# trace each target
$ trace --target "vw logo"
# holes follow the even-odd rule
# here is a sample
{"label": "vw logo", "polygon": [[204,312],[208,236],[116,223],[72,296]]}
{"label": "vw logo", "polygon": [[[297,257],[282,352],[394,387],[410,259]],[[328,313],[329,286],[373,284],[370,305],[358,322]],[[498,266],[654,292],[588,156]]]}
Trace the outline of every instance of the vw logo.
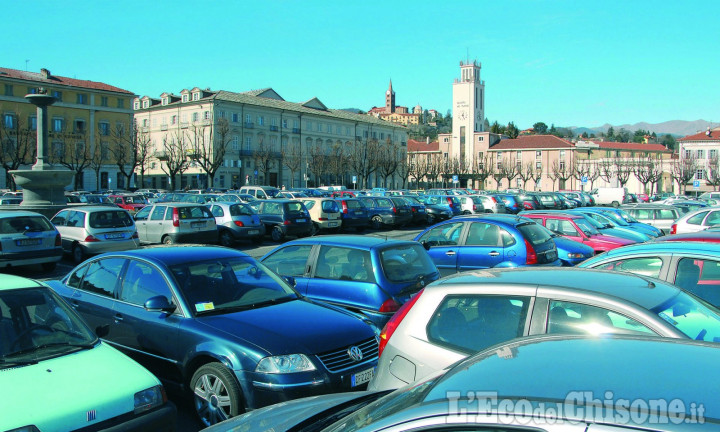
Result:
{"label": "vw logo", "polygon": [[363,358],[363,354],[360,348],[356,346],[351,346],[347,351],[348,354],[351,359],[356,362],[361,361]]}

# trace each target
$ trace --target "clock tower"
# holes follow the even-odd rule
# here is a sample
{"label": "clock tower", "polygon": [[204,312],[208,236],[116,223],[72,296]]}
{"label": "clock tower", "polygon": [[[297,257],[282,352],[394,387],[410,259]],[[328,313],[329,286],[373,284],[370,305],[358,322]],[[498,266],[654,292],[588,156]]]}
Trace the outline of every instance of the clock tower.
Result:
{"label": "clock tower", "polygon": [[461,77],[453,82],[453,108],[452,157],[459,157],[466,160],[471,158],[476,146],[473,140],[475,132],[483,132],[485,116],[484,109],[484,82],[480,78],[481,63],[476,60],[472,62],[460,62]]}
{"label": "clock tower", "polygon": [[395,111],[395,93],[393,90],[392,85],[392,81],[390,80],[389,88],[386,92],[386,101],[385,112],[388,113],[394,113]]}

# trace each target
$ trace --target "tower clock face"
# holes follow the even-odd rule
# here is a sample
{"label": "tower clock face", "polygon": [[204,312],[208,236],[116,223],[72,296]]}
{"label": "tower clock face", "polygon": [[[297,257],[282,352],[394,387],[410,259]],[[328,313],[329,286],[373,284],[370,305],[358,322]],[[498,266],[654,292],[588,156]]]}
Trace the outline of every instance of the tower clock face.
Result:
{"label": "tower clock face", "polygon": [[466,111],[461,111],[459,114],[460,121],[461,120],[465,120],[467,119],[467,115]]}

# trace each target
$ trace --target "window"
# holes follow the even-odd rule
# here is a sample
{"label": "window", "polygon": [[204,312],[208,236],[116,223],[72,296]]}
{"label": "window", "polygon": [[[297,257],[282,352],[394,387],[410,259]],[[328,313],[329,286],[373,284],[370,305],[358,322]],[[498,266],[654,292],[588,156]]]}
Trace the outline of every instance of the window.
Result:
{"label": "window", "polygon": [[120,278],[120,272],[126,260],[115,258],[108,258],[96,261],[90,264],[81,285],[80,289],[107,297],[114,298],[114,290],[116,283]]}
{"label": "window", "polygon": [[209,111],[205,111],[204,114],[204,120],[210,120],[211,118],[211,112]]}
{"label": "window", "polygon": [[163,106],[168,105],[168,99],[169,98],[166,97],[162,98],[162,102],[161,103]]}
{"label": "window", "polygon": [[86,126],[85,121],[86,120],[78,119],[74,121],[73,128],[74,133],[76,133],[80,134],[85,133],[86,129]]}
{"label": "window", "polygon": [[430,246],[454,246],[458,245],[459,239],[464,223],[462,222],[455,223],[449,223],[432,229],[425,233],[419,240],[422,244],[423,241],[427,242]]}
{"label": "window", "polygon": [[143,101],[143,108],[149,108],[149,104],[150,105],[148,100],[144,100],[146,101]]}
{"label": "window", "polygon": [[529,297],[521,296],[477,295],[448,295],[436,309],[427,325],[427,333],[430,341],[462,352],[475,352],[495,344],[521,336],[525,333],[525,329],[530,301]]}
{"label": "window", "polygon": [[484,141],[484,137],[483,136],[479,136],[478,138],[478,142],[482,142]]}
{"label": "window", "polygon": [[565,150],[561,150],[560,149],[559,154],[560,159],[564,159],[565,157],[566,150],[565,152]]}
{"label": "window", "polygon": [[123,109],[125,105],[124,103],[125,101],[124,99],[118,98],[117,101],[117,108],[119,108]]}
{"label": "window", "polygon": [[277,126],[277,119],[275,117],[271,117],[270,120],[270,125],[273,126]]}
{"label": "window", "polygon": [[232,113],[232,122],[237,123],[239,120],[239,115],[236,113]]}
{"label": "window", "polygon": [[704,159],[705,154],[704,151],[705,150],[699,149],[701,150],[697,150],[697,158],[700,159]]}
{"label": "window", "polygon": [[[134,104],[134,109],[136,110],[140,109],[140,103],[139,101],[135,101]],[[120,102],[121,100],[119,99],[118,101]]]}
{"label": "window", "polygon": [[582,304],[559,301],[550,301],[550,311],[548,316],[547,333],[582,334],[590,334],[594,335],[607,334],[655,334],[654,332],[636,320],[608,310],[603,308]]}
{"label": "window", "polygon": [[720,280],[720,262],[712,260],[706,260],[690,258],[682,258],[678,263],[674,284],[704,299],[714,305],[720,304],[720,286],[717,281]]}
{"label": "window", "polygon": [[233,136],[233,137],[230,143],[231,143],[231,149],[234,151],[238,151],[239,149],[239,141],[238,136]]}
{"label": "window", "polygon": [[658,278],[662,269],[663,263],[662,259],[658,257],[637,257],[617,260],[594,267],[596,269],[616,271],[623,271],[650,277]]}
{"label": "window", "polygon": [[87,104],[87,95],[82,93],[78,93],[77,95],[77,99],[76,100],[77,104]]}
{"label": "window", "polygon": [[536,159],[541,159],[542,155],[542,151],[536,151],[535,154]]}
{"label": "window", "polygon": [[219,111],[218,113],[218,117],[221,118],[225,118],[225,112],[223,111]]}
{"label": "window", "polygon": [[257,118],[257,122],[260,126],[264,125],[264,116],[258,116]]}
{"label": "window", "polygon": [[684,151],[685,158],[691,158],[691,150],[685,150],[685,153]]}
{"label": "window", "polygon": [[61,91],[58,91],[56,90],[52,92],[52,96],[56,98],[57,101],[62,101],[62,96],[63,96]]}
{"label": "window", "polygon": [[607,150],[606,153],[606,158],[611,158],[612,156],[612,152],[611,150]]}
{"label": "window", "polygon": [[182,97],[182,102],[188,102],[189,100],[189,96],[187,94],[183,94]]}
{"label": "window", "polygon": [[564,160],[560,160],[559,163],[559,170],[561,171],[565,171],[565,162]]}
{"label": "window", "polygon": [[30,94],[37,94],[38,88],[34,87],[28,87],[27,93]]}
{"label": "window", "polygon": [[100,135],[102,136],[106,136],[110,135],[110,127],[109,123],[105,122],[100,122],[98,125],[98,130]]}
{"label": "window", "polygon": [[616,150],[615,152],[615,156],[617,157],[621,157],[621,152],[620,150]]}
{"label": "window", "polygon": [[[280,274],[296,277],[304,276],[306,263],[312,249],[313,245],[299,245],[284,248],[276,252],[263,261],[263,264]],[[315,276],[319,278],[321,274],[329,276],[332,271],[328,268],[322,268],[317,267],[315,271]]]}
{"label": "window", "polygon": [[249,152],[251,148],[252,141],[252,137],[250,136],[246,136],[245,141],[245,151]]}
{"label": "window", "polygon": [[716,149],[713,149],[709,150],[709,157],[710,159],[714,159],[717,158],[717,151]]}
{"label": "window", "polygon": [[10,84],[5,84],[4,87],[4,95],[7,96],[13,96],[13,86]]}
{"label": "window", "polygon": [[695,179],[698,180],[702,180],[705,178],[704,174],[704,170],[702,169],[698,169],[696,172]]}
{"label": "window", "polygon": [[282,119],[282,128],[284,129],[288,128],[288,120],[286,119]]}
{"label": "window", "polygon": [[64,129],[64,119],[58,118],[54,118],[52,121],[52,131],[55,132],[62,132]]}
{"label": "window", "polygon": [[298,129],[299,127],[299,122],[296,118],[294,121],[293,119],[293,128]]}
{"label": "window", "polygon": [[540,161],[536,161],[535,168],[537,170],[542,170],[542,165]]}
{"label": "window", "polygon": [[37,129],[37,117],[35,116],[30,116],[28,119],[29,130],[34,131],[38,130]]}
{"label": "window", "polygon": [[106,96],[101,96],[101,101],[100,105],[104,107],[108,107],[108,97]]}
{"label": "window", "polygon": [[251,122],[251,116],[250,114],[246,114],[245,117],[245,123],[250,124]]}
{"label": "window", "polygon": [[197,122],[199,119],[199,114],[198,112],[194,112],[193,114],[192,112],[192,120],[193,122]]}
{"label": "window", "polygon": [[173,125],[177,124],[177,115],[173,115],[172,117],[171,115],[171,125]]}
{"label": "window", "polygon": [[198,92],[196,92],[192,94],[192,100],[194,101],[198,101],[200,98],[200,93]]}
{"label": "window", "polygon": [[125,276],[123,279],[120,295],[120,300],[140,306],[144,305],[149,298],[159,296],[163,296],[167,298],[169,302],[172,302],[172,294],[170,289],[161,273],[154,267],[142,262],[131,260],[128,265]]}
{"label": "window", "polygon": [[687,219],[686,222],[687,224],[696,225],[701,225],[703,220],[705,217],[709,212],[710,211],[704,211],[706,212],[701,212]]}
{"label": "window", "polygon": [[3,126],[4,128],[13,129],[15,128],[15,115],[13,114],[4,114],[3,117]]}

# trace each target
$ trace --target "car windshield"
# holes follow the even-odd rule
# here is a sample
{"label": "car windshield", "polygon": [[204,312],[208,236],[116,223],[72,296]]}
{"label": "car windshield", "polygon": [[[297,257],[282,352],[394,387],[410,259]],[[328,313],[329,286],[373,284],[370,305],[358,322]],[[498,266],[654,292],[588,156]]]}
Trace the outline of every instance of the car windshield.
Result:
{"label": "car windshield", "polygon": [[54,228],[49,221],[42,216],[17,216],[5,218],[0,222],[0,233],[5,234],[15,234],[29,232],[54,231]]}
{"label": "car windshield", "polygon": [[133,222],[127,212],[118,210],[109,210],[105,211],[100,211],[89,213],[89,226],[92,228],[115,228],[128,227],[133,225]]}
{"label": "car windshield", "polygon": [[126,196],[125,195],[124,200],[126,204],[147,204],[147,200],[142,196]]}
{"label": "car windshield", "polygon": [[381,263],[385,276],[392,282],[404,282],[413,281],[429,277],[437,272],[436,268],[426,250],[419,244],[411,244],[409,245],[395,246],[382,250],[380,257]]}
{"label": "car windshield", "polygon": [[618,213],[622,220],[623,219],[625,222],[630,223],[640,223],[635,218],[626,212],[622,210],[618,210]]}
{"label": "car windshield", "polygon": [[720,311],[714,307],[684,292],[679,292],[676,296],[650,310],[687,336],[692,339],[714,342],[720,342]]}
{"label": "car windshield", "polygon": [[179,289],[194,313],[198,315],[207,314],[229,313],[234,311],[250,309],[266,306],[299,298],[297,293],[280,277],[250,257],[233,257],[196,262],[188,262],[171,266],[170,269],[176,279]]}
{"label": "car windshield", "polygon": [[600,232],[592,225],[585,219],[576,219],[575,222],[580,229],[587,235],[593,235],[600,234]]}
{"label": "car windshield", "polygon": [[402,197],[409,203],[412,204],[422,204],[422,202],[418,199],[415,197],[407,196]]}
{"label": "car windshield", "polygon": [[93,346],[99,340],[77,315],[48,288],[44,287],[18,289],[0,290],[0,369],[31,363]]}
{"label": "car windshield", "polygon": [[267,195],[267,196],[271,198],[277,198],[281,191],[278,189],[272,188],[274,189],[264,189],[264,191]]}

